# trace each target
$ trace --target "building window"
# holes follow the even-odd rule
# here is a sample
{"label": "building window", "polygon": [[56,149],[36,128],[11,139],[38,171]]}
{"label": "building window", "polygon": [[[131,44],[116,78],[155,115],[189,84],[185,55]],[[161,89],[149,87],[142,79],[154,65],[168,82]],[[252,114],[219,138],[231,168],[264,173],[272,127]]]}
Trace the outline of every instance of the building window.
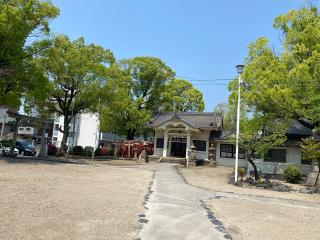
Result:
{"label": "building window", "polygon": [[25,128],[21,127],[20,126],[19,131],[24,131],[24,129]]}
{"label": "building window", "polygon": [[57,132],[59,129],[59,124],[55,124],[54,127],[54,128]]}
{"label": "building window", "polygon": [[206,141],[200,140],[193,140],[193,145],[194,145],[196,149],[194,150],[199,151],[206,151]]}
{"label": "building window", "polygon": [[164,144],[164,138],[157,138],[156,143],[156,148],[163,148]]}
{"label": "building window", "polygon": [[57,141],[57,137],[53,137],[53,141],[56,142]]}
{"label": "building window", "polygon": [[29,131],[32,130],[28,127],[27,126],[26,131]]}
{"label": "building window", "polygon": [[[223,158],[235,158],[236,154],[236,147],[234,145],[230,144],[221,144],[220,147],[220,157]],[[245,155],[243,151],[240,148],[239,150],[239,159],[245,159]]]}
{"label": "building window", "polygon": [[285,163],[286,161],[286,150],[284,149],[273,149],[269,150],[264,159],[264,161],[268,162],[272,162]]}

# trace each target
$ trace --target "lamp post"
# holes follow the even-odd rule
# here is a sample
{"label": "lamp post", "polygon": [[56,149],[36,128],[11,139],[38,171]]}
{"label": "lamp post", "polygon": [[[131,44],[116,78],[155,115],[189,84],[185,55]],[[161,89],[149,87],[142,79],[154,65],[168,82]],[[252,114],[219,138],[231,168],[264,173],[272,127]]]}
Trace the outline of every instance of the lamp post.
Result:
{"label": "lamp post", "polygon": [[236,135],[236,147],[235,166],[235,184],[237,183],[238,179],[238,166],[239,144],[240,124],[240,102],[241,104],[240,97],[241,97],[240,93],[242,80],[241,77],[242,72],[243,74],[244,65],[237,65],[236,67],[238,75],[238,95],[237,112],[237,116]]}

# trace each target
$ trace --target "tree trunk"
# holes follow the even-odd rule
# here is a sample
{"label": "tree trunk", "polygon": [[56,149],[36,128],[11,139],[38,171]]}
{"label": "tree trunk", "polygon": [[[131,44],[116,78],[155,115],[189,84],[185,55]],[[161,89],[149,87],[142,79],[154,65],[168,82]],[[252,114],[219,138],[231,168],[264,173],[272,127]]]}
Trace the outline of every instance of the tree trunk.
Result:
{"label": "tree trunk", "polygon": [[314,186],[316,186],[317,185],[320,173],[320,163],[319,161],[318,168],[318,172],[316,180]]}
{"label": "tree trunk", "polygon": [[143,133],[144,141],[148,140],[147,139],[147,131],[148,130],[144,129],[144,135]]}
{"label": "tree trunk", "polygon": [[248,159],[249,162],[252,166],[254,170],[254,172],[255,180],[258,181],[259,179],[259,174],[256,166],[254,162],[252,161],[254,160],[250,160]]}
{"label": "tree trunk", "polygon": [[64,155],[66,153],[68,149],[67,145],[67,141],[69,136],[69,123],[68,116],[64,116],[64,125],[63,136],[61,144],[61,151]]}
{"label": "tree trunk", "polygon": [[127,132],[127,140],[134,140],[136,129],[128,129]]}

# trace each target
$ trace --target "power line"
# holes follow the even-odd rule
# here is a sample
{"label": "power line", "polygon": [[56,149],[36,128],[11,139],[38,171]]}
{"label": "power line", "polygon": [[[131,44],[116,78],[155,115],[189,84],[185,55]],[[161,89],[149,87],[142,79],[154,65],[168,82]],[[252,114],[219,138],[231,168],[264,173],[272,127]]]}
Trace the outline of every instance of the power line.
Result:
{"label": "power line", "polygon": [[189,81],[193,81],[208,82],[212,82],[227,81],[231,81],[236,79],[234,78],[217,78],[203,79],[191,77],[177,75],[176,77],[178,78],[182,78]]}

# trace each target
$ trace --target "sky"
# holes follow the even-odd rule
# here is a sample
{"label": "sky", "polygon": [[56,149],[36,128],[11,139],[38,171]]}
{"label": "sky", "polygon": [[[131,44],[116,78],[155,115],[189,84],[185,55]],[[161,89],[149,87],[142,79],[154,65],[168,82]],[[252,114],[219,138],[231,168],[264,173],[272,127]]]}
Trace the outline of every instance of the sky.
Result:
{"label": "sky", "polygon": [[226,85],[228,80],[216,80],[209,83],[197,80],[226,79],[233,79],[237,76],[235,65],[242,64],[247,54],[247,45],[259,37],[267,37],[270,41],[270,46],[281,51],[281,32],[273,28],[273,21],[276,16],[286,13],[291,9],[295,9],[305,6],[305,0],[213,0],[82,0],[73,1],[61,0],[52,0],[54,4],[60,8],[60,15],[51,24],[51,31],[56,34],[66,34],[73,40],[83,36],[87,43],[94,43],[112,51],[117,59],[130,58],[137,56],[150,56],[160,58],[175,71],[177,78],[182,78],[191,81],[195,87],[203,93],[205,104],[205,111],[211,111],[219,102],[227,102],[229,93]]}

